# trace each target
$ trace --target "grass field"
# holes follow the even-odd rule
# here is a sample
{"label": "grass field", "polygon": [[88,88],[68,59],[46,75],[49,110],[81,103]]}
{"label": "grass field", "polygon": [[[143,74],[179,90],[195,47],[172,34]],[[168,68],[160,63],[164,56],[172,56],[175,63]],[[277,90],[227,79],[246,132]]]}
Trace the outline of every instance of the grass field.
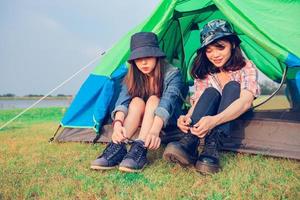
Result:
{"label": "grass field", "polygon": [[[254,155],[223,152],[221,162],[223,168],[222,172],[212,176],[201,176],[192,169],[184,169],[179,166],[168,163],[161,159],[163,148],[156,152],[150,152],[148,156],[150,163],[142,173],[136,174],[121,173],[117,169],[103,172],[89,170],[90,160],[91,162],[105,146],[79,143],[48,143],[48,139],[52,136],[65,110],[61,108],[34,109],[0,132],[0,200],[5,199],[213,199],[217,200],[224,199],[300,199],[300,163],[294,160],[283,159]],[[0,111],[0,125],[15,115],[20,110]]]}
{"label": "grass field", "polygon": [[[261,110],[278,109],[286,109],[290,108],[289,102],[288,101],[286,97],[287,96],[274,96],[273,98],[268,101],[264,104],[256,108],[257,110]],[[269,97],[268,95],[263,95],[254,101],[254,106],[257,105]]]}

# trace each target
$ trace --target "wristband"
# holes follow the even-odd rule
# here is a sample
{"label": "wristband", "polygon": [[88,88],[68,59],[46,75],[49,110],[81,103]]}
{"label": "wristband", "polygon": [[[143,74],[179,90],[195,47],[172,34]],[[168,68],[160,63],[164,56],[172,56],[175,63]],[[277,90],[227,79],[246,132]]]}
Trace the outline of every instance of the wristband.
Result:
{"label": "wristband", "polygon": [[115,120],[112,122],[112,125],[113,129],[116,122],[120,122],[122,127],[123,127],[123,121],[121,120],[117,120],[119,119]]}

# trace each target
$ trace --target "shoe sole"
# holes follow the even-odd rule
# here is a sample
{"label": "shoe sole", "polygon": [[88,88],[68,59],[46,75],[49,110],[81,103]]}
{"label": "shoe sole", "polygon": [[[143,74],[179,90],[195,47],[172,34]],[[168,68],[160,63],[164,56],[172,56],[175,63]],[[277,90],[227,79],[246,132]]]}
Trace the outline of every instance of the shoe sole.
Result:
{"label": "shoe sole", "polygon": [[186,158],[190,157],[185,153],[184,152],[179,150],[178,147],[172,145],[168,145],[163,155],[163,158],[168,161],[172,162],[177,163],[183,167],[187,167],[193,165],[194,163],[194,161]]}
{"label": "shoe sole", "polygon": [[119,169],[120,171],[134,173],[141,172],[143,169],[144,168],[140,169],[133,169],[126,167],[124,167],[120,166]]}
{"label": "shoe sole", "polygon": [[108,170],[116,168],[116,166],[109,167],[101,166],[91,166],[90,168],[94,170]]}
{"label": "shoe sole", "polygon": [[195,166],[196,171],[202,173],[200,174],[207,175],[214,174],[219,172],[221,168],[217,166],[209,165],[209,164],[198,161]]}

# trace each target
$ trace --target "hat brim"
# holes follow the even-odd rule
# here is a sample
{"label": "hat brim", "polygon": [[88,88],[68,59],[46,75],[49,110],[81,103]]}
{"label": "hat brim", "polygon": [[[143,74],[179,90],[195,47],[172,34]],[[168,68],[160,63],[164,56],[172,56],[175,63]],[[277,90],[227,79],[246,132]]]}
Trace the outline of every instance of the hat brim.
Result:
{"label": "hat brim", "polygon": [[142,47],[135,49],[131,52],[130,57],[129,56],[128,61],[131,61],[139,58],[148,57],[166,57],[165,53],[159,48],[157,47],[151,47],[147,46],[149,47]]}
{"label": "hat brim", "polygon": [[207,46],[215,41],[224,37],[232,36],[235,37],[235,38],[239,45],[241,41],[237,35],[232,33],[219,33],[221,34],[217,34],[213,35],[213,37],[206,40],[202,43],[199,49],[199,50],[202,49],[202,48]]}

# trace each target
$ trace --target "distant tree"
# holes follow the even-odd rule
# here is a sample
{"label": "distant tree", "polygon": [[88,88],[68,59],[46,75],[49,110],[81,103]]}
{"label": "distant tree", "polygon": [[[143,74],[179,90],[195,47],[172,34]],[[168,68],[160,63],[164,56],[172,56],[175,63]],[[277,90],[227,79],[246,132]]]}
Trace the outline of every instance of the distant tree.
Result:
{"label": "distant tree", "polygon": [[27,94],[29,95],[25,95],[25,97],[41,97],[45,95],[40,94]]}
{"label": "distant tree", "polygon": [[65,97],[67,95],[63,94],[57,94],[57,97]]}
{"label": "distant tree", "polygon": [[264,82],[260,83],[261,93],[263,95],[267,95],[272,94],[272,93],[276,88],[274,83],[269,81],[262,81]]}
{"label": "distant tree", "polygon": [[0,96],[5,97],[15,97],[16,95],[11,93],[7,93],[7,94],[0,95]]}
{"label": "distant tree", "polygon": [[[261,90],[261,94],[264,95],[269,95],[273,93],[274,91],[278,89],[279,85],[279,84],[276,83],[271,81],[264,81],[261,83],[259,83]],[[277,94],[280,95],[284,95],[285,93],[285,91],[286,85],[283,85],[280,90],[279,90]]]}
{"label": "distant tree", "polygon": [[[280,95],[286,95],[286,91],[285,93],[286,89],[286,84],[284,84],[280,89],[277,94]],[[279,86],[278,85],[278,87],[279,87]]]}

